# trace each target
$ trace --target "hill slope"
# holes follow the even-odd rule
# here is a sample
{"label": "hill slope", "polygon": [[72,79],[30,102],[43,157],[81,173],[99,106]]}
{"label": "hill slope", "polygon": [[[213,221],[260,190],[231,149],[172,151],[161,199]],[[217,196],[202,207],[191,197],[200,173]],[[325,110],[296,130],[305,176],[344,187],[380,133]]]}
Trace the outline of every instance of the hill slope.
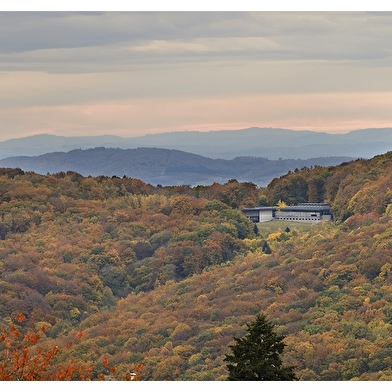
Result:
{"label": "hill slope", "polygon": [[[302,380],[392,380],[392,305],[392,194],[392,152],[366,160],[358,160],[332,167],[297,170],[273,181],[266,190],[232,180],[226,184],[201,187],[152,187],[138,180],[126,178],[86,178],[75,173],[42,176],[17,170],[1,170],[0,205],[0,317],[5,326],[17,311],[27,314],[30,327],[38,328],[43,324],[47,326],[47,344],[61,344],[82,329],[83,337],[71,349],[71,355],[59,354],[57,360],[62,363],[84,362],[98,374],[102,369],[102,359],[106,356],[121,380],[138,363],[144,363],[141,380],[224,380],[227,374],[223,359],[234,336],[242,336],[247,323],[261,310],[276,324],[278,332],[286,335],[285,364],[296,366],[296,374]],[[255,205],[278,196],[287,201],[298,196],[320,198],[331,203],[337,221],[314,225],[285,222],[282,226],[258,224],[258,234],[236,207]],[[266,242],[272,252],[262,251]]]}

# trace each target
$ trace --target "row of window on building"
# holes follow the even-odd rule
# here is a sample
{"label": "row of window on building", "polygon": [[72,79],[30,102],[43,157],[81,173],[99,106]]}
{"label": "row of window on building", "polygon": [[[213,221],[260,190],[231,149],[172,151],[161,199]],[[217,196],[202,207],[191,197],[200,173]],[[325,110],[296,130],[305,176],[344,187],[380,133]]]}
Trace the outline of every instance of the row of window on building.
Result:
{"label": "row of window on building", "polygon": [[301,221],[304,222],[320,223],[318,222],[332,220],[332,212],[329,204],[323,203],[302,203],[297,205],[280,208],[276,207],[265,207],[245,208],[241,210],[251,221],[256,223],[274,220]]}

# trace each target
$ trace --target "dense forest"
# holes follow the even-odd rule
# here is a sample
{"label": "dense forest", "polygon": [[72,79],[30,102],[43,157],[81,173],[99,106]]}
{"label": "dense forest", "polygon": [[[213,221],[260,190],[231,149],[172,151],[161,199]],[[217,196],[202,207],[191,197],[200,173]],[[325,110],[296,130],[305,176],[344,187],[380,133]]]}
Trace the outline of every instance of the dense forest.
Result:
{"label": "dense forest", "polygon": [[[57,354],[48,373],[67,363],[87,364],[95,375],[105,373],[102,363],[107,359],[116,369],[116,377],[120,380],[139,364],[143,364],[141,380],[226,380],[228,375],[224,359],[233,338],[244,336],[246,324],[259,312],[265,313],[285,338],[284,364],[294,367],[299,380],[392,380],[392,272],[392,152],[367,160],[361,159],[335,166],[317,166],[298,169],[274,180],[265,188],[233,179],[224,184],[215,183],[209,186],[152,186],[137,179],[125,177],[85,177],[72,171],[43,175],[10,168],[0,169],[0,328],[7,328],[21,312],[27,319],[21,328],[40,330],[45,326],[45,337],[39,343],[46,347],[60,345],[76,336],[81,336],[70,348]],[[276,205],[280,202],[291,204],[302,202],[325,202],[331,204],[335,221],[314,224],[287,222],[252,223],[239,211],[243,207]]]}

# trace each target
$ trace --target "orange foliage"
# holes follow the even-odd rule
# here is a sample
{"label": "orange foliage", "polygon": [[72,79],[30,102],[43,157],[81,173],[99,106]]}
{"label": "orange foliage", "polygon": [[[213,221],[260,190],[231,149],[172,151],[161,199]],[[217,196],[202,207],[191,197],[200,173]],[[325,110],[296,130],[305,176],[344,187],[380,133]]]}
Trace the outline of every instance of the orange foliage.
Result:
{"label": "orange foliage", "polygon": [[[91,380],[91,376],[92,368],[82,364],[71,363],[63,366],[53,373],[49,372],[50,366],[53,359],[61,349],[58,345],[45,349],[36,345],[44,337],[45,327],[43,326],[38,334],[31,329],[23,335],[19,326],[13,324],[7,328],[2,328],[0,335],[0,346],[2,349],[0,352],[0,381],[31,381],[35,380],[46,381],[64,381],[79,380],[84,381]],[[133,381],[139,380],[142,365],[137,365],[134,377],[130,376],[126,379]],[[74,344],[77,339],[81,339],[83,332],[78,332],[75,339],[68,342],[63,347],[69,349]],[[15,322],[19,324],[23,323],[27,319],[22,313],[18,313],[15,317]],[[111,378],[116,374],[116,368],[112,367],[108,369]],[[105,357],[102,364],[106,367],[109,367],[109,360]],[[99,373],[98,380],[104,380],[106,377]]]}
{"label": "orange foliage", "polygon": [[[37,347],[37,343],[44,337],[45,327],[42,327],[39,334],[31,330],[22,335],[20,328],[13,323],[10,327],[1,329],[0,342],[3,342],[3,348],[0,359],[0,380],[8,381],[17,380],[29,381],[36,380],[72,380],[74,379],[85,380],[89,379],[90,369],[83,365],[77,365],[73,364],[63,367],[54,374],[50,376],[47,372],[52,360],[61,348],[57,345],[48,349]],[[22,313],[18,313],[15,318],[15,322],[21,324],[27,319]],[[70,347],[75,340],[65,344],[66,348]],[[82,335],[78,335],[77,339]]]}

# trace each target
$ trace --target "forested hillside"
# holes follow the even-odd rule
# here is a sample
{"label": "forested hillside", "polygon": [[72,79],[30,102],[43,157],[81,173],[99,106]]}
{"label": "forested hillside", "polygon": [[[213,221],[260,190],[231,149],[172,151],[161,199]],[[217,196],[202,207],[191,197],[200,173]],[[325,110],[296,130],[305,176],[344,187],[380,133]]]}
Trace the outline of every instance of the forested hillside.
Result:
{"label": "forested hillside", "polygon": [[[41,175],[16,169],[0,169],[0,324],[8,326],[20,311],[27,317],[26,328],[46,328],[45,346],[60,344],[82,332],[82,336],[68,351],[57,354],[50,372],[65,363],[84,363],[93,368],[93,374],[103,373],[102,362],[105,357],[117,370],[117,379],[122,379],[138,364],[143,364],[141,380],[226,380],[227,372],[223,359],[234,336],[243,336],[246,325],[260,310],[277,325],[278,332],[285,335],[284,364],[296,366],[295,371],[300,380],[392,380],[392,288],[391,259],[392,237],[392,154],[388,153],[369,160],[359,160],[336,166],[298,169],[272,181],[266,189],[232,179],[223,185],[155,187],[133,178],[84,177],[74,172]],[[289,222],[272,222],[255,225],[246,219],[239,208],[275,204],[279,201],[289,204],[306,201],[331,203],[335,221],[312,225]]]}

